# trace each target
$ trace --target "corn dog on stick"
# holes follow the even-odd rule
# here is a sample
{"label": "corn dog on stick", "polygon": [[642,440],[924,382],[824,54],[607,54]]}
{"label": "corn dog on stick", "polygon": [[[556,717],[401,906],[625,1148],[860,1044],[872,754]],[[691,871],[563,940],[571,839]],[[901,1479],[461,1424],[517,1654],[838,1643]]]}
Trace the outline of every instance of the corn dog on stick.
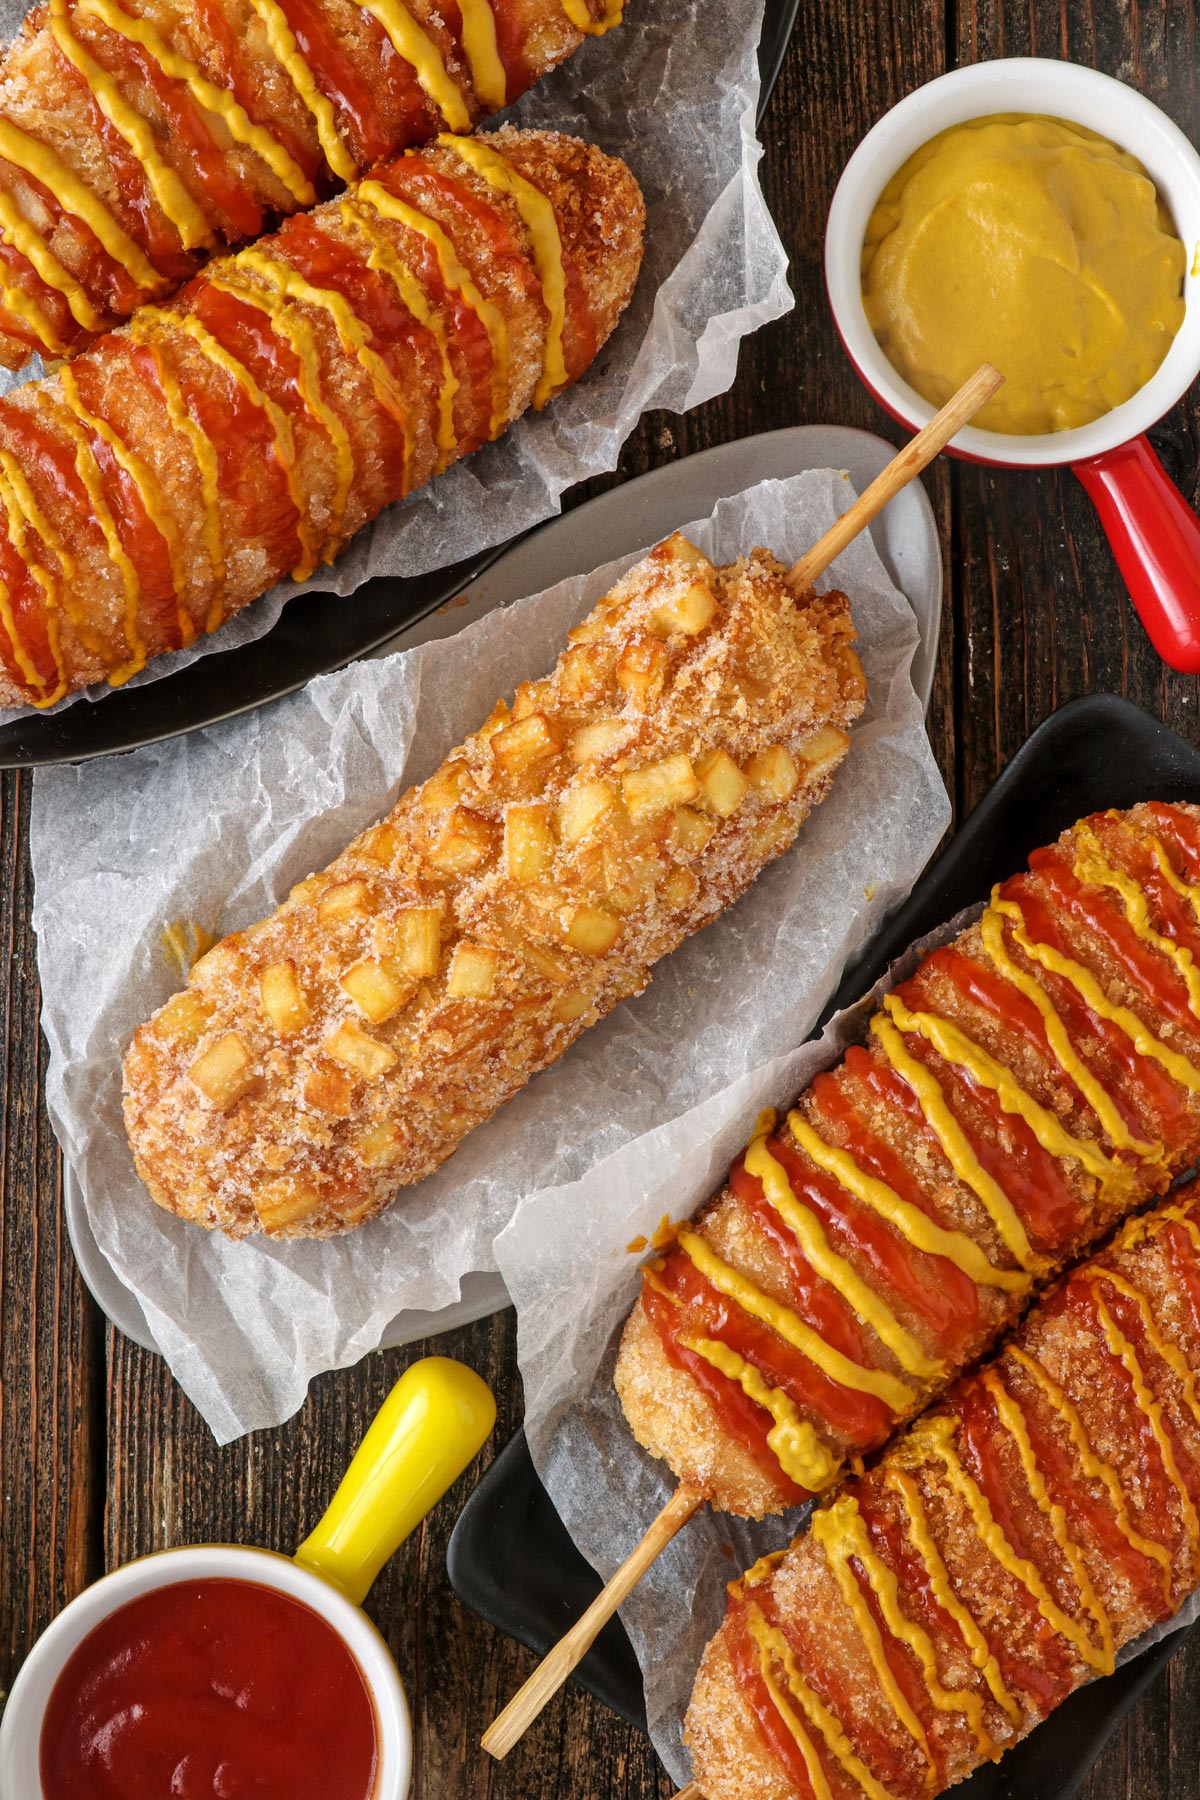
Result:
{"label": "corn dog on stick", "polygon": [[733,903],[767,862],[790,845],[810,807],[824,796],[865,696],[844,594],[798,603],[767,553],[720,570],[677,535],[636,566],[576,629],[550,677],[523,685],[438,771],[322,873],[302,882],[273,917],[222,942],[195,966],[188,987],[137,1032],[125,1063],[127,1129],[142,1178],[160,1205],[231,1234],[326,1235],[377,1214],[401,1186],[436,1168],[467,1133],[622,999],[645,988],[654,962]]}
{"label": "corn dog on stick", "polygon": [[1200,810],[1150,803],[1084,820],[1030,859],[1030,870],[999,885],[980,923],[926,958],[914,976],[885,997],[865,1042],[815,1081],[784,1120],[766,1114],[723,1191],[650,1262],[623,1338],[614,1380],[637,1440],[667,1462],[684,1487],[731,1512],[761,1517],[833,1486],[852,1460],[879,1445],[1013,1324],[1034,1289],[1197,1159],[1200,1131]]}
{"label": "corn dog on stick", "polygon": [[371,167],[446,130],[462,132],[511,102],[585,40],[620,22],[621,0],[465,0],[448,10],[425,0],[52,0],[34,10],[5,56],[0,83],[0,365],[19,369],[33,349],[52,356],[75,350],[149,299],[160,300],[195,273],[207,255],[259,235],[280,217],[307,207]]}
{"label": "corn dog on stick", "polygon": [[486,139],[448,138],[387,165],[343,199],[288,221],[275,236],[213,265],[166,307],[150,307],[47,380],[26,385],[0,402],[0,705],[49,705],[74,688],[105,678],[117,685],[159,655],[212,630],[290,571],[298,580],[332,558],[363,523],[581,374],[609,335],[632,291],[641,257],[642,197],[625,165],[569,137],[503,130]]}
{"label": "corn dog on stick", "polygon": [[1112,1669],[1116,1653],[1154,1624],[1172,1616],[1200,1581],[1200,1193],[1194,1183],[1156,1211],[1126,1225],[1111,1248],[1078,1268],[1028,1317],[1009,1347],[908,1429],[873,1469],[815,1512],[806,1535],[732,1584],[726,1621],[705,1651],[684,1729],[704,1800],[929,1800],[1017,1742],[1079,1686]]}

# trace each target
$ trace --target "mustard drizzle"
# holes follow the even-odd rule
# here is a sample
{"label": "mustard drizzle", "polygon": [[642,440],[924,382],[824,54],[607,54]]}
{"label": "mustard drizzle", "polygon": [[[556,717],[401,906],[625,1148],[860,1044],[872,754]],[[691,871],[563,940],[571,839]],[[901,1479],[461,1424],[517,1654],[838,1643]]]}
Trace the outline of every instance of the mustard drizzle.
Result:
{"label": "mustard drizzle", "polygon": [[462,263],[448,235],[438,223],[396,196],[375,180],[367,180],[358,187],[356,199],[388,220],[401,224],[426,239],[434,250],[446,285],[459,294],[484,327],[492,352],[492,412],[489,427],[490,436],[494,438],[503,431],[508,421],[509,389],[509,351],[507,327],[503,315],[493,302],[483,296]]}
{"label": "mustard drizzle", "polygon": [[970,1511],[980,1542],[1001,1568],[1029,1591],[1045,1621],[1076,1650],[1082,1661],[1098,1674],[1111,1671],[1111,1655],[1093,1645],[1087,1632],[1055,1602],[1035,1565],[1029,1559],[1018,1556],[992,1513],[986,1498],[963,1465],[951,1440],[961,1424],[956,1416],[944,1414],[917,1422],[905,1450],[910,1454],[928,1451],[937,1456],[945,1467],[948,1483]]}
{"label": "mustard drizzle", "polygon": [[1036,1358],[1015,1343],[1009,1345],[1006,1352],[1031,1378],[1064,1426],[1084,1474],[1104,1487],[1118,1528],[1133,1549],[1160,1566],[1165,1597],[1170,1600],[1172,1560],[1166,1547],[1138,1532],[1133,1524],[1127,1496],[1115,1470],[1095,1453],[1077,1408],[1063,1389]]}
{"label": "mustard drizzle", "polygon": [[1095,1625],[1107,1673],[1115,1666],[1115,1652],[1110,1621],[1088,1573],[1081,1549],[1071,1536],[1065,1508],[1051,1498],[1035,1455],[1024,1414],[994,1368],[987,1368],[979,1378],[992,1399],[1002,1426],[1014,1443],[1033,1501],[1048,1523],[1056,1543],[1069,1569],[1084,1608]]}
{"label": "mustard drizzle", "polygon": [[401,429],[404,448],[403,488],[406,492],[410,484],[413,443],[408,407],[404,396],[383,359],[370,345],[368,329],[342,294],[331,288],[319,287],[305,278],[289,264],[250,247],[238,256],[238,269],[248,269],[260,277],[266,286],[285,300],[300,301],[325,313],[333,324],[343,350],[357,361],[369,377],[378,404]]}
{"label": "mustard drizzle", "polygon": [[103,535],[108,556],[121,578],[125,596],[124,625],[128,657],[107,674],[109,686],[119,686],[145,667],[148,652],[138,626],[140,584],[136,569],[121,543],[114,517],[103,496],[101,475],[87,433],[71,406],[67,391],[64,385],[61,391],[62,409],[56,416],[74,448],[76,470],[88,496],[90,510]]}
{"label": "mustard drizzle", "polygon": [[142,47],[168,78],[185,84],[198,106],[221,119],[234,141],[252,152],[270,169],[300,207],[316,203],[316,189],[288,151],[266,128],[253,122],[233,94],[211,82],[195,64],[172,48],[147,19],[130,15],[112,0],[75,0],[75,11],[95,17],[112,32]]}
{"label": "mustard drizzle", "polygon": [[1120,1330],[1100,1295],[1093,1286],[1092,1298],[1108,1349],[1122,1364],[1129,1378],[1138,1407],[1148,1421],[1165,1471],[1178,1496],[1184,1530],[1194,1550],[1200,1545],[1200,1523],[1188,1489],[1179,1470],[1171,1444],[1163,1423],[1161,1407],[1149,1386],[1133,1346]]}
{"label": "mustard drizzle", "polygon": [[561,0],[563,12],[573,26],[586,36],[602,36],[621,23],[623,15],[623,0],[611,0],[600,19],[593,19],[585,0]]}
{"label": "mustard drizzle", "polygon": [[1088,884],[1115,892],[1121,901],[1127,923],[1136,936],[1173,962],[1187,992],[1189,1007],[1194,1017],[1200,1022],[1200,972],[1188,947],[1177,943],[1169,936],[1157,930],[1152,923],[1148,896],[1137,881],[1125,871],[1114,867],[1104,855],[1101,843],[1090,825],[1080,825],[1077,839],[1083,847],[1074,864],[1075,877]]}
{"label": "mustard drizzle", "polygon": [[313,119],[321,148],[330,169],[343,181],[352,181],[358,173],[358,166],[339,132],[332,102],[321,92],[292,32],[285,15],[277,0],[248,0],[264,27],[272,53],[287,77],[300,100]]}
{"label": "mustard drizzle", "polygon": [[130,330],[135,340],[149,348],[164,395],[169,421],[191,450],[199,472],[202,515],[202,533],[210,566],[213,593],[204,627],[206,632],[213,632],[223,622],[227,568],[221,524],[218,460],[214,446],[188,409],[177,377],[153,326],[138,312],[130,322]]}
{"label": "mustard drizzle", "polygon": [[489,0],[460,0],[460,14],[462,22],[462,49],[469,68],[475,93],[489,110],[498,111],[506,105],[508,100],[507,75],[498,50],[494,10]]}
{"label": "mustard drizzle", "polygon": [[101,110],[127,144],[143,170],[152,193],[162,213],[176,231],[185,250],[211,245],[215,236],[208,219],[173,167],[158,154],[153,133],[145,119],[125,100],[113,76],[98,63],[75,35],[68,20],[69,0],[50,0],[48,25],[58,47],[85,80]]}
{"label": "mustard drizzle", "polygon": [[511,197],[530,236],[534,263],[541,285],[548,323],[543,354],[543,371],[535,389],[533,405],[539,410],[553,394],[568,383],[563,346],[566,294],[562,239],[555,210],[549,198],[500,155],[479,139],[458,139],[444,135],[437,141],[452,151],[494,189]]}
{"label": "mustard drizzle", "polygon": [[298,363],[297,387],[306,410],[329,438],[336,468],[336,486],[322,560],[331,563],[337,551],[355,471],[353,452],[348,432],[339,414],[324,398],[319,353],[311,323],[299,310],[276,294],[264,292],[253,284],[237,279],[238,263],[227,266],[222,275],[209,280],[213,288],[227,293],[264,314],[295,355]]}
{"label": "mustard drizzle", "polygon": [[954,1588],[947,1568],[929,1526],[918,1484],[909,1472],[893,1466],[885,1466],[884,1481],[901,1499],[905,1511],[909,1538],[922,1560],[935,1600],[959,1628],[967,1647],[972,1664],[982,1674],[995,1701],[1018,1728],[1023,1716],[1020,1705],[1005,1685],[1000,1668],[977,1621],[962,1602]]}
{"label": "mustard drizzle", "polygon": [[67,684],[61,651],[58,613],[59,597],[58,584],[39,560],[30,555],[26,542],[27,520],[5,468],[0,463],[0,500],[4,506],[6,534],[12,546],[44,593],[47,641],[55,663],[56,686],[47,694],[45,679],[37,675],[20,639],[11,605],[11,594],[3,582],[2,618],[15,660],[28,685],[39,686],[44,691],[37,697],[30,696],[32,705],[46,708],[62,697],[66,690]]}
{"label": "mustard drizzle", "polygon": [[[816,1748],[792,1706],[792,1700],[799,1705],[808,1724],[816,1729],[829,1750],[851,1779],[857,1782],[868,1800],[895,1800],[895,1796],[871,1772],[855,1754],[840,1722],[805,1680],[785,1635],[769,1623],[759,1607],[750,1602],[747,1611],[747,1629],[760,1654],[760,1671],[772,1699],[787,1727],[799,1745],[807,1767],[811,1764],[803,1746],[806,1740],[815,1760]],[[772,1659],[784,1670],[786,1693],[770,1677]]]}
{"label": "mustard drizzle", "polygon": [[847,1603],[884,1691],[903,1725],[925,1753],[934,1786],[937,1771],[924,1726],[907,1705],[889,1665],[878,1627],[867,1606],[849,1560],[854,1559],[862,1566],[890,1635],[908,1648],[919,1663],[930,1699],[937,1712],[963,1714],[984,1758],[991,1759],[999,1752],[984,1722],[982,1698],[971,1689],[948,1689],[940,1679],[935,1648],[929,1635],[903,1612],[896,1572],[876,1553],[854,1496],[846,1494],[815,1512],[809,1530],[823,1549]]}
{"label": "mustard drizzle", "polygon": [[1004,940],[1004,920],[996,908],[999,891],[998,885],[992,890],[992,902],[979,922],[984,948],[997,971],[1034,1005],[1042,1019],[1048,1043],[1058,1065],[1086,1101],[1114,1148],[1129,1150],[1148,1162],[1161,1163],[1165,1157],[1165,1145],[1139,1139],[1133,1134],[1108,1091],[1076,1051],[1064,1022],[1041,984],[1010,955]]}
{"label": "mustard drizzle", "polygon": [[914,1092],[926,1122],[956,1174],[981,1202],[1006,1247],[1023,1269],[1031,1274],[1045,1269],[1044,1260],[1035,1254],[1014,1206],[997,1182],[984,1170],[932,1073],[908,1054],[899,1031],[886,1014],[878,1014],[871,1020],[871,1030],[888,1061]]}
{"label": "mustard drizzle", "polygon": [[918,1340],[903,1326],[883,1300],[848,1261],[834,1250],[817,1215],[804,1205],[795,1194],[783,1165],[770,1153],[765,1135],[756,1136],[745,1153],[746,1172],[760,1181],[770,1206],[790,1229],[813,1270],[843,1297],[856,1314],[871,1328],[907,1373],[925,1381],[938,1380],[945,1374],[945,1362],[927,1356]]}
{"label": "mustard drizzle", "polygon": [[257,409],[263,413],[271,427],[275,459],[283,473],[290,497],[297,513],[297,530],[303,559],[292,572],[293,580],[300,581],[311,575],[319,559],[319,543],[309,518],[306,497],[300,489],[296,473],[294,440],[290,421],[281,407],[265,394],[249,370],[192,314],[183,314],[156,308],[145,308],[141,316],[189,338],[212,365],[222,371],[232,383],[243,391]]}
{"label": "mustard drizzle", "polygon": [[[69,347],[36,299],[9,280],[7,268],[0,267],[0,305],[35,334],[46,351],[59,355],[65,354]],[[19,239],[35,242],[44,250],[44,242],[18,211],[8,191],[0,188],[0,239],[13,248],[37,271]],[[60,264],[48,254],[43,259],[59,277],[59,282],[45,284],[62,293],[68,278]]]}
{"label": "mustard drizzle", "polygon": [[1029,1285],[1028,1277],[1019,1271],[996,1269],[982,1249],[964,1232],[944,1228],[913,1204],[902,1199],[887,1183],[862,1171],[847,1152],[827,1143],[797,1109],[788,1114],[788,1124],[795,1142],[811,1161],[897,1230],[915,1248],[928,1255],[946,1257],[979,1286],[992,1286],[1011,1292],[1025,1292]]}
{"label": "mustard drizzle", "polygon": [[458,444],[453,405],[460,385],[450,357],[449,339],[445,323],[433,306],[417,276],[399,256],[390,242],[372,223],[369,213],[352,199],[344,199],[339,209],[343,222],[364,239],[368,247],[367,266],[389,278],[402,302],[416,320],[434,336],[442,363],[442,380],[439,388],[437,441],[440,453],[439,470],[451,460]]}
{"label": "mustard drizzle", "polygon": [[965,1069],[976,1083],[996,1093],[1003,1111],[1022,1118],[1046,1152],[1059,1159],[1073,1159],[1103,1184],[1124,1187],[1129,1183],[1129,1170],[1103,1153],[1094,1143],[1069,1133],[1055,1115],[1022,1089],[1012,1073],[952,1023],[928,1012],[913,1012],[893,993],[884,996],[883,1005],[901,1031],[922,1036],[944,1059]]}
{"label": "mustard drizzle", "polygon": [[771,1329],[839,1385],[877,1397],[898,1414],[904,1412],[916,1398],[912,1389],[888,1372],[859,1365],[829,1344],[790,1308],[768,1297],[741,1273],[723,1262],[704,1238],[686,1228],[678,1233],[678,1246],[711,1285]]}
{"label": "mustard drizzle", "polygon": [[[161,292],[166,283],[142,250],[95,195],[49,146],[24,132],[10,120],[0,117],[0,156],[49,189],[63,210],[84,223],[108,254],[146,295]],[[79,325],[88,331],[102,330],[104,321],[92,306],[79,283],[59,266],[46,249],[35,229],[31,225],[16,246],[29,258],[42,280],[62,293]]]}
{"label": "mustard drizzle", "polygon": [[462,132],[471,129],[471,115],[458,85],[447,72],[439,47],[401,0],[358,0],[359,4],[377,20],[399,56],[410,65],[423,92],[453,131]]}
{"label": "mustard drizzle", "polygon": [[1014,940],[1027,956],[1049,972],[1060,975],[1074,987],[1087,1007],[1099,1016],[1116,1025],[1132,1042],[1137,1053],[1157,1062],[1178,1085],[1193,1093],[1200,1093],[1200,1070],[1179,1052],[1161,1041],[1138,1016],[1125,1006],[1110,1002],[1097,978],[1087,969],[1073,959],[1032,938],[1028,931],[1020,906],[1015,900],[998,898],[994,903],[997,910],[1012,924]]}

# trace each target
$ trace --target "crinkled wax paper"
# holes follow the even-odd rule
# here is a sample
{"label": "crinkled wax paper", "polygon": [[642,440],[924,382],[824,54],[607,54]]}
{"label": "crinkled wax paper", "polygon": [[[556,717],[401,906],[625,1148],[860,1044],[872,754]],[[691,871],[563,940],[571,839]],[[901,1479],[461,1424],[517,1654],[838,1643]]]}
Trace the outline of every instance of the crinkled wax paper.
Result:
{"label": "crinkled wax paper", "polygon": [[[685,410],[727,389],[735,376],[740,339],[791,308],[785,254],[759,188],[755,112],[759,90],[757,56],[764,0],[724,0],[716,7],[693,0],[632,0],[622,28],[587,43],[504,116],[518,125],[558,129],[586,138],[626,160],[643,187],[648,209],[644,263],[635,296],[615,335],[584,378],[538,414],[524,417],[499,441],[455,466],[362,531],[335,564],[304,584],[282,583],[211,637],[186,650],[157,659],[136,681],[155,680],[209,652],[260,638],[274,624],[285,601],[307,589],[349,594],[369,577],[416,576],[497,544],[557,512],[565,487],[616,467],[621,445],[646,409]],[[0,0],[0,34],[13,35],[27,7]],[[102,700],[108,690],[97,686],[86,697]]]}
{"label": "crinkled wax paper", "polygon": [[[135,1291],[175,1374],[221,1439],[282,1420],[298,1406],[314,1373],[361,1358],[399,1309],[450,1304],[466,1271],[494,1269],[492,1243],[522,1197],[572,1182],[629,1141],[687,1113],[706,1138],[728,1104],[722,1090],[806,1035],[847,959],[920,870],[947,825],[949,808],[908,673],[917,633],[912,614],[864,533],[834,565],[833,575],[852,595],[870,702],[830,797],[805,824],[798,847],[771,867],[739,906],[664,962],[646,994],[620,1007],[378,1220],[345,1238],[313,1243],[230,1242],[159,1211],[137,1181],[121,1124],[120,1057],[135,1027],[180,984],[159,936],[178,917],[225,931],[247,926],[391,805],[401,784],[422,779],[516,682],[550,667],[568,631],[634,558],[628,558],[488,616],[457,636],[322,677],[303,692],[243,718],[120,758],[37,771],[31,835],[44,1028],[52,1050],[46,1093],[56,1131],[83,1189],[94,1234],[122,1280]],[[722,502],[712,520],[685,529],[720,562],[758,543],[794,559],[854,497],[845,476],[813,471]]]}
{"label": "crinkled wax paper", "polygon": [[[968,909],[907,950],[866,998],[832,1017],[821,1036],[749,1070],[712,1099],[626,1145],[571,1184],[530,1195],[495,1242],[496,1257],[518,1312],[518,1354],[525,1394],[525,1431],[535,1466],[575,1543],[606,1580],[626,1558],[677,1485],[668,1468],[637,1445],[624,1418],[612,1381],[621,1328],[638,1294],[641,1260],[627,1246],[652,1233],[664,1217],[684,1219],[721,1186],[759,1111],[768,1104],[781,1109],[863,1036],[880,994],[910,974],[923,954],[959,935],[982,909]],[[683,1719],[703,1649],[724,1618],[726,1583],[761,1556],[788,1544],[809,1515],[805,1506],[756,1523],[702,1509],[660,1556],[620,1612],[642,1668],[650,1733],[668,1772],[681,1786],[691,1778],[690,1759],[681,1739]],[[1153,1628],[1119,1655],[1120,1664],[1200,1615],[1200,1596],[1193,1596],[1171,1622]]]}

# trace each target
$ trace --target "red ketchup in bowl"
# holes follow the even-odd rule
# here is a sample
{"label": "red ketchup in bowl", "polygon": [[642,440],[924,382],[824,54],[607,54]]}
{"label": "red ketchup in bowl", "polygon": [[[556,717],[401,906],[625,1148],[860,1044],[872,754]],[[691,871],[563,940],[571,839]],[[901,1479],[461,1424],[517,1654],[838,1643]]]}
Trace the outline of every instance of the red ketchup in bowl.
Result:
{"label": "red ketchup in bowl", "polygon": [[311,1608],[269,1587],[220,1577],[158,1587],[116,1610],[89,1633],[64,1665],[46,1706],[40,1742],[40,1771],[44,1800],[372,1800],[378,1747],[374,1706],[360,1667],[341,1637]]}

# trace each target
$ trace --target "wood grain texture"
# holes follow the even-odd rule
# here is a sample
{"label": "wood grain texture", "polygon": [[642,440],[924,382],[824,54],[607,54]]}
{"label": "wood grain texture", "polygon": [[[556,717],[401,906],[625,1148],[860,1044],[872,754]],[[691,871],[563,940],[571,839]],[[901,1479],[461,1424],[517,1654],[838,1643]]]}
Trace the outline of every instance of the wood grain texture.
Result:
{"label": "wood grain texture", "polygon": [[[443,1561],[451,1524],[470,1485],[521,1418],[512,1314],[323,1378],[290,1424],[219,1451],[161,1363],[104,1328],[76,1276],[61,1222],[58,1160],[41,1102],[45,1049],[40,1042],[26,852],[29,782],[8,776],[0,789],[0,952],[4,958],[0,1030],[0,1496],[0,1688],[61,1603],[104,1567],[166,1545],[213,1538],[292,1548],[313,1524],[373,1411],[403,1367],[430,1348],[463,1358],[494,1385],[501,1410],[493,1443],[379,1579],[368,1606],[399,1659],[417,1724],[416,1800],[665,1800],[673,1791],[644,1738],[570,1687],[502,1766],[478,1751],[480,1732],[533,1666],[533,1658],[470,1614],[449,1590]],[[852,376],[829,321],[821,276],[822,225],[835,182],[858,137],[902,94],[957,62],[1008,54],[1072,56],[1135,83],[1194,137],[1200,136],[1197,0],[950,0],[801,0],[799,23],[765,129],[764,187],[790,252],[797,310],[746,344],[733,391],[684,418],[660,415],[644,420],[622,457],[622,478],[722,441],[791,424],[840,421],[899,438]],[[1070,475],[997,473],[944,463],[925,479],[944,543],[947,599],[929,727],[959,817],[974,804],[1035,725],[1062,701],[1093,689],[1121,690],[1191,739],[1200,738],[1197,683],[1163,670],[1131,612],[1088,501]],[[1088,1800],[1194,1800],[1200,1785],[1200,1637],[1189,1644],[1109,1746],[1085,1791]],[[1193,501],[1200,486],[1200,412],[1190,399],[1153,434],[1170,472]],[[572,496],[576,501],[615,482],[611,476]]]}

